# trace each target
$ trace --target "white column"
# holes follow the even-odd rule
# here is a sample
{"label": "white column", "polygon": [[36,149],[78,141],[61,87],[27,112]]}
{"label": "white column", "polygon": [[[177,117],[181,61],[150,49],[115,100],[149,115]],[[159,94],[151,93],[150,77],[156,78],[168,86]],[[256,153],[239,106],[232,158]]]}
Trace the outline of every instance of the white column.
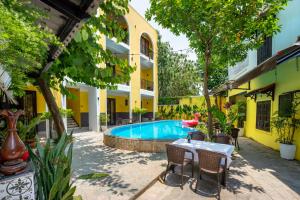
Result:
{"label": "white column", "polygon": [[[154,94],[154,97],[153,97],[153,120],[155,120],[155,106],[156,104],[155,103],[156,102],[156,99]],[[154,93],[155,94],[155,93]]]}
{"label": "white column", "polygon": [[[50,122],[47,118],[46,123],[46,137],[47,139],[50,138]],[[49,112],[48,109],[47,103],[46,105],[46,112]]]}
{"label": "white column", "polygon": [[[61,101],[62,109],[67,109],[67,99],[66,95],[61,94]],[[67,130],[67,116],[63,116],[63,121],[66,132]],[[63,80],[63,86],[67,85],[66,84],[65,80],[64,82]]]}
{"label": "white column", "polygon": [[88,97],[89,109],[89,130],[93,131],[97,131],[98,133],[100,126],[99,116],[100,114],[100,100],[99,91],[97,88],[93,87],[89,87],[88,91],[89,91]]}

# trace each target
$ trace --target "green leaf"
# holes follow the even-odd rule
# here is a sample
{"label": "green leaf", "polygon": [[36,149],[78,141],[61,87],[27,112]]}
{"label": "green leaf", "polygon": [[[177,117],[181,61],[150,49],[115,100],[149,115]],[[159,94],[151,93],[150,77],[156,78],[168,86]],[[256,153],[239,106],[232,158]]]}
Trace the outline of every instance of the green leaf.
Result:
{"label": "green leaf", "polygon": [[79,31],[75,33],[74,40],[78,43],[82,41],[81,33]]}
{"label": "green leaf", "polygon": [[83,41],[87,40],[89,36],[86,30],[84,28],[81,32],[82,38]]}

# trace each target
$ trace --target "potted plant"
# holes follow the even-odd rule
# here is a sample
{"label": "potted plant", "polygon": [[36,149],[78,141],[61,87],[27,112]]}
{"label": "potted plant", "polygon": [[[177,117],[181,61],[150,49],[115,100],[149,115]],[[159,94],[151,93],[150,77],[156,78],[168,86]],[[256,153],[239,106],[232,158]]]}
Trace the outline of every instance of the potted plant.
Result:
{"label": "potted plant", "polygon": [[228,124],[227,117],[225,113],[221,111],[218,107],[214,106],[211,109],[211,111],[214,117],[218,122],[220,125],[221,132],[224,134],[228,134],[230,133],[230,129],[232,128],[231,124]]}
{"label": "potted plant", "polygon": [[213,115],[217,120],[220,125],[221,131],[224,134],[229,134],[234,138],[238,137],[239,129],[234,126],[234,125],[237,120],[239,116],[238,109],[238,104],[233,105],[230,103],[226,103],[224,107],[227,111],[227,114],[221,111],[218,107],[214,106],[212,107],[212,111]]}
{"label": "potted plant", "polygon": [[294,101],[289,111],[289,115],[279,115],[278,111],[274,112],[271,122],[271,128],[276,130],[276,133],[279,137],[275,140],[280,143],[280,156],[285,159],[292,160],[295,158],[296,146],[297,145],[293,144],[295,132],[299,128],[300,124],[300,119],[297,118],[298,106],[300,105],[300,101]]}
{"label": "potted plant", "polygon": [[135,114],[138,115],[139,121],[140,123],[141,121],[142,114],[143,116],[146,112],[147,114],[147,109],[145,108],[140,108],[136,107],[131,111]]}
{"label": "potted plant", "polygon": [[107,127],[107,122],[109,121],[110,117],[110,115],[105,113],[101,113],[99,118],[100,120],[100,131],[104,131]]}
{"label": "potted plant", "polygon": [[237,138],[239,133],[240,129],[234,126],[239,117],[239,104],[234,104],[234,105],[230,103],[226,103],[224,107],[227,111],[227,118],[228,130],[231,135],[233,138]]}
{"label": "potted plant", "polygon": [[24,143],[32,147],[30,148],[35,148],[36,144],[36,126],[47,119],[47,115],[48,114],[44,113],[32,119],[31,119],[27,125],[26,126],[23,122],[19,121],[17,125],[18,129],[18,132],[19,136]]}

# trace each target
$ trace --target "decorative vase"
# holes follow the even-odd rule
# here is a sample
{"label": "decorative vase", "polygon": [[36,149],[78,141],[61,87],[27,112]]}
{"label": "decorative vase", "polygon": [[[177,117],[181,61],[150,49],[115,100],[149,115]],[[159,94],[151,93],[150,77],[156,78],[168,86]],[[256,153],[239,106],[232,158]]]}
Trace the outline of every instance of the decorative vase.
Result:
{"label": "decorative vase", "polygon": [[281,158],[283,158],[289,160],[293,160],[295,158],[296,146],[297,145],[291,144],[284,144],[280,143],[280,154]]}
{"label": "decorative vase", "polygon": [[8,175],[13,174],[22,170],[27,166],[27,163],[25,162],[21,159],[25,152],[26,152],[26,148],[24,144],[19,137],[17,133],[17,129],[16,126],[19,116],[24,114],[24,112],[20,110],[16,112],[14,112],[7,110],[0,110],[0,115],[5,117],[7,119],[8,133],[2,145],[0,153],[1,157],[1,161],[2,163],[0,167],[0,170],[3,174]]}

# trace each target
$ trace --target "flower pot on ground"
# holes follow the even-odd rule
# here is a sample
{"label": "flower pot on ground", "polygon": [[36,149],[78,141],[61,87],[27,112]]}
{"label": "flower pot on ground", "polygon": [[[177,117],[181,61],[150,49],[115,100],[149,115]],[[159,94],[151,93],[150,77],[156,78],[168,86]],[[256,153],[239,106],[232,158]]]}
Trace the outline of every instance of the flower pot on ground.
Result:
{"label": "flower pot on ground", "polygon": [[274,113],[271,122],[271,128],[274,129],[278,136],[279,137],[275,140],[280,143],[280,156],[285,159],[292,160],[295,158],[296,147],[297,146],[293,144],[294,140],[294,136],[296,132],[300,125],[300,119],[296,118],[298,111],[298,106],[300,105],[300,101],[295,101],[295,99],[292,103],[292,106],[288,108],[288,111],[279,113],[278,111]]}
{"label": "flower pot on ground", "polygon": [[142,114],[143,116],[146,112],[147,114],[147,109],[143,108],[140,108],[136,107],[132,110],[133,114],[134,114],[138,116],[139,122],[143,121],[142,120]]}
{"label": "flower pot on ground", "polygon": [[293,160],[295,157],[296,149],[296,145],[292,144],[280,144],[280,154],[281,158],[283,158],[289,160]]}

